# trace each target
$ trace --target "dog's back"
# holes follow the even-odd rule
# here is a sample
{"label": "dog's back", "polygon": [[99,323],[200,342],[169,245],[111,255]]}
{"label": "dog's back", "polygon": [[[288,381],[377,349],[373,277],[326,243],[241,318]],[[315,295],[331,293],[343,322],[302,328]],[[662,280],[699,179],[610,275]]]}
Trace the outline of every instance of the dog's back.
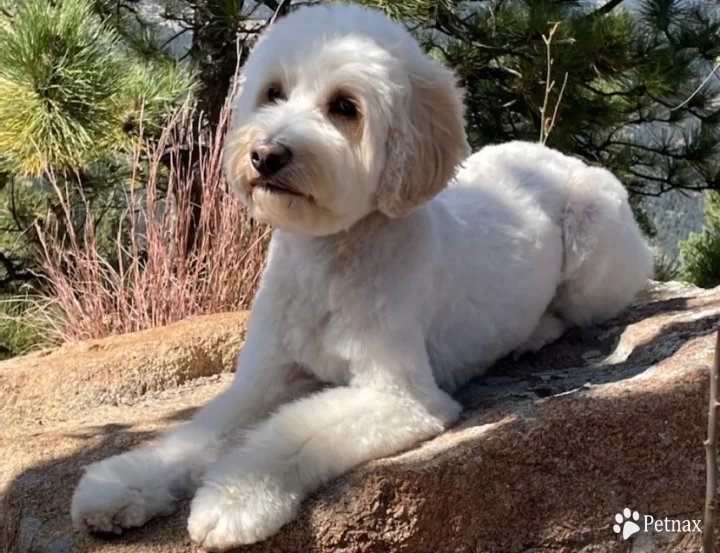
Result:
{"label": "dog's back", "polygon": [[575,325],[599,323],[615,315],[626,307],[652,274],[652,254],[644,241],[629,204],[626,190],[616,177],[605,169],[587,166],[584,162],[537,143],[512,142],[484,148],[468,159],[448,192],[452,194],[453,188],[477,188],[514,187],[522,194],[528,194],[562,230],[563,250],[562,280],[548,311]]}

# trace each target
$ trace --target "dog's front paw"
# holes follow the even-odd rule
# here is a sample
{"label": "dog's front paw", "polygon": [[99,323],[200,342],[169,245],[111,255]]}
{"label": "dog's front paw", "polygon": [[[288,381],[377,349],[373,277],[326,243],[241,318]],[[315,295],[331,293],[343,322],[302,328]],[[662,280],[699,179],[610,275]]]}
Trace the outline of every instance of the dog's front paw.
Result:
{"label": "dog's front paw", "polygon": [[87,529],[92,532],[104,532],[120,533],[125,528],[140,526],[150,518],[142,495],[139,491],[130,489],[120,483],[100,486],[88,485],[82,482],[73,496],[71,514],[74,526],[79,529]]}
{"label": "dog's front paw", "polygon": [[188,522],[188,528],[191,539],[208,551],[224,551],[233,547],[260,541],[274,534],[285,524],[295,517],[301,500],[300,495],[289,491],[278,480],[268,476],[247,476],[239,478],[236,482],[208,481],[200,488],[192,502],[191,513]]}
{"label": "dog's front paw", "polygon": [[170,514],[176,507],[176,499],[158,481],[151,485],[146,482],[146,474],[141,472],[143,467],[135,465],[123,456],[117,456],[89,466],[72,496],[71,515],[74,526],[79,529],[87,529],[93,532],[106,532],[119,533],[125,528],[141,526],[153,516]]}

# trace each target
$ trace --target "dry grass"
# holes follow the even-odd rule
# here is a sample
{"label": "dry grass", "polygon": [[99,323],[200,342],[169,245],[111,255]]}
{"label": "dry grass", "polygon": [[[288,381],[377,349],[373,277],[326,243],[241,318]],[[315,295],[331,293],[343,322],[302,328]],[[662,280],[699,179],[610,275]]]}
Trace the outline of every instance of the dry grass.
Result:
{"label": "dry grass", "polygon": [[[126,194],[127,207],[117,231],[115,263],[111,263],[99,252],[93,217],[88,216],[80,237],[74,233],[68,191],[60,188],[54,177],[50,179],[60,200],[66,233],[60,233],[57,226],[38,230],[41,239],[43,276],[47,285],[38,312],[41,326],[48,329],[50,341],[54,343],[97,338],[165,325],[190,316],[247,308],[254,294],[263,264],[269,230],[251,221],[242,205],[229,191],[222,173],[222,146],[228,115],[226,110],[215,134],[193,132],[194,117],[191,107],[185,106],[168,125],[158,143],[152,147],[140,141],[135,156],[133,181]],[[194,174],[201,185],[199,190],[188,176]],[[147,176],[139,182],[144,163]]]}

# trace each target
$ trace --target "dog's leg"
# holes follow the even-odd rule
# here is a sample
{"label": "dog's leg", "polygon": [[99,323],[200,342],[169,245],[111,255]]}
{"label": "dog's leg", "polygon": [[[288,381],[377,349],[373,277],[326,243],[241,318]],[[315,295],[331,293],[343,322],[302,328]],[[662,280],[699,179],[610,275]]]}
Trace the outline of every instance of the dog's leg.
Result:
{"label": "dog's leg", "polygon": [[545,313],[540,320],[537,326],[531,335],[525,343],[515,350],[514,357],[516,359],[528,352],[535,353],[547,345],[553,343],[561,337],[569,325],[562,319],[550,313]]}
{"label": "dog's leg", "polygon": [[630,304],[633,298],[645,285],[652,272],[652,255],[634,218],[625,188],[615,176],[604,168],[588,167],[574,172],[568,184],[569,198],[563,216],[563,243],[565,259],[562,281],[553,302],[554,312],[573,325],[586,326],[601,323],[613,317]]}
{"label": "dog's leg", "polygon": [[[424,374],[409,374],[404,378],[385,378],[378,365],[366,367],[371,374],[352,382],[360,387],[333,388],[284,406],[274,415],[251,431],[242,446],[221,458],[207,473],[193,501],[188,526],[191,538],[208,550],[221,551],[267,538],[295,516],[303,498],[323,484],[362,462],[396,453],[439,433],[458,416],[461,408],[454,400],[435,386],[424,349],[424,358],[414,368]],[[416,360],[409,356],[405,361],[411,364]]]}
{"label": "dog's leg", "polygon": [[243,427],[257,422],[278,405],[317,388],[316,383],[278,354],[278,348],[249,339],[240,357],[238,370],[231,387],[200,411],[192,421],[177,428],[155,444],[106,459],[88,466],[73,496],[71,513],[74,524],[94,531],[119,533],[122,528],[140,526],[154,516],[171,514],[176,508],[178,500],[191,495],[199,483],[205,470],[227,449],[227,442],[238,435]]}

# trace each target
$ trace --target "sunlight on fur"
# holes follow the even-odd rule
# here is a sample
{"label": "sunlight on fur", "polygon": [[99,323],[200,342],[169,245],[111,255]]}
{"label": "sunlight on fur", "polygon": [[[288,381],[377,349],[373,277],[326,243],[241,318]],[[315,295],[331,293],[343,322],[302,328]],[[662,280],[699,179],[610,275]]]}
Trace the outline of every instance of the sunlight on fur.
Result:
{"label": "sunlight on fur", "polygon": [[246,342],[231,387],[194,417],[155,444],[89,465],[72,498],[73,523],[93,531],[119,532],[175,510],[180,499],[193,498],[188,526],[191,539],[212,552],[266,539],[295,517],[305,496],[362,462],[400,452],[443,431],[457,419],[462,407],[449,395],[501,357],[539,349],[560,337],[568,327],[603,322],[627,306],[649,277],[653,260],[634,220],[624,188],[612,174],[535,143],[514,143],[488,147],[470,157],[464,130],[462,94],[451,71],[425,55],[410,34],[378,12],[341,4],[301,8],[275,23],[258,42],[244,69],[244,84],[235,101],[232,127],[225,146],[226,175],[254,217],[275,227]]}

